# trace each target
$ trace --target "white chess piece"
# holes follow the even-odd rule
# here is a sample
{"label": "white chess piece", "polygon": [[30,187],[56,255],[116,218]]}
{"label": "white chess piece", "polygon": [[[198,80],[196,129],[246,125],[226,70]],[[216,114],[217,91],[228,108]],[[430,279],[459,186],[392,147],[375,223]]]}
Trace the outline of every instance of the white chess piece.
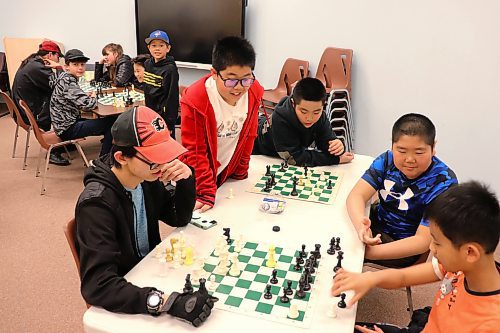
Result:
{"label": "white chess piece", "polygon": [[229,192],[227,198],[229,199],[233,199],[234,197],[233,189],[231,188],[230,187]]}
{"label": "white chess piece", "polygon": [[239,276],[241,272],[241,271],[239,268],[239,262],[237,254],[234,254],[231,259],[232,263],[232,265],[229,271],[229,274],[232,276]]}
{"label": "white chess piece", "polygon": [[155,248],[155,258],[158,259],[164,258],[163,251],[159,245],[158,244]]}
{"label": "white chess piece", "polygon": [[288,318],[293,319],[295,319],[299,317],[298,305],[291,301],[291,302],[288,314]]}
{"label": "white chess piece", "polygon": [[337,303],[333,302],[330,306],[328,312],[327,311],[327,316],[331,318],[336,318],[337,316]]}
{"label": "white chess piece", "polygon": [[236,239],[234,250],[234,252],[238,253],[241,252],[242,248],[242,244],[239,239],[237,241]]}
{"label": "white chess piece", "polygon": [[179,251],[177,251],[174,256],[173,261],[173,267],[176,268],[180,268],[182,264],[181,259],[181,255]]}
{"label": "white chess piece", "polygon": [[215,276],[213,275],[211,275],[209,281],[208,285],[207,287],[209,291],[215,291],[217,288],[217,284],[215,278]]}

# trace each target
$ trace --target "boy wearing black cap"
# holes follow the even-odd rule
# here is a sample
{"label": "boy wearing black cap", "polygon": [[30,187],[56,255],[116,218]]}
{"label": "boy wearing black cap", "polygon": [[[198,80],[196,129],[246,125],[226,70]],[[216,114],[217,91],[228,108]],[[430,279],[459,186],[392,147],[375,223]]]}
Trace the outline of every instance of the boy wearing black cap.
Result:
{"label": "boy wearing black cap", "polygon": [[[192,293],[174,293],[167,295],[153,287],[138,287],[126,281],[124,275],[161,242],[158,220],[175,227],[185,226],[191,218],[195,200],[195,185],[192,170],[176,158],[187,150],[170,137],[166,124],[160,116],[148,107],[140,106],[127,111],[118,117],[111,130],[114,144],[110,154],[94,162],[94,166],[89,169],[84,178],[85,188],[78,201],[76,209],[76,235],[80,261],[81,289],[82,295],[88,304],[105,308],[109,311],[135,314],[140,313],[160,314],[166,312],[198,326],[209,316],[215,300],[202,290]],[[163,182],[176,181],[175,195],[169,193]]]}
{"label": "boy wearing black cap", "polygon": [[57,79],[50,82],[53,89],[50,105],[50,113],[53,127],[56,134],[63,140],[68,140],[93,136],[104,135],[100,156],[107,154],[111,148],[112,141],[110,129],[116,117],[108,117],[93,119],[83,119],[79,116],[81,111],[90,111],[97,107],[97,101],[95,97],[90,96],[82,90],[78,84],[79,78],[85,74],[85,65],[89,58],[85,56],[80,50],[72,49],[65,54],[65,66],[66,72],[61,73]]}
{"label": "boy wearing black cap", "polygon": [[157,30],[151,33],[145,40],[152,58],[144,62],[144,77],[143,86],[145,97],[145,104],[163,117],[173,138],[175,138],[175,124],[178,116],[179,108],[179,87],[178,83],[179,77],[178,70],[174,58],[168,55],[171,48],[169,37],[165,31]]}

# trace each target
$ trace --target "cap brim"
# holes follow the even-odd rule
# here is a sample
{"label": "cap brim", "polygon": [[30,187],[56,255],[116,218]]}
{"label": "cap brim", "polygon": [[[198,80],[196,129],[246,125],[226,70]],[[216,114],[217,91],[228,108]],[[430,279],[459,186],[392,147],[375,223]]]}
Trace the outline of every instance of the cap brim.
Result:
{"label": "cap brim", "polygon": [[171,138],[169,140],[156,145],[143,147],[133,147],[146,158],[153,163],[164,164],[170,162],[178,157],[183,154],[187,152],[186,148],[176,141]]}
{"label": "cap brim", "polygon": [[88,62],[89,59],[91,59],[87,57],[83,57],[79,56],[80,57],[73,57],[65,58],[66,61],[79,61],[77,60]]}
{"label": "cap brim", "polygon": [[162,38],[155,37],[157,38],[146,38],[145,40],[146,44],[148,44],[149,45],[151,41],[156,40],[161,40],[168,44],[169,44],[169,40],[168,42],[166,39]]}

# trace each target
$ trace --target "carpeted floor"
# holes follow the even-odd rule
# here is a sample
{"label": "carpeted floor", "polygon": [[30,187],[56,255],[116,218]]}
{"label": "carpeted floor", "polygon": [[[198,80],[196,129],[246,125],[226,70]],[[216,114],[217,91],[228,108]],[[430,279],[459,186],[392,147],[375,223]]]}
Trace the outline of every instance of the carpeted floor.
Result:
{"label": "carpeted floor", "polygon": [[[33,332],[70,332],[74,333],[82,331],[82,316],[86,308],[79,292],[79,278],[69,248],[62,230],[63,225],[73,216],[75,202],[82,189],[83,162],[73,153],[74,160],[69,167],[50,166],[46,182],[47,191],[44,197],[40,195],[41,178],[35,178],[36,163],[39,149],[36,139],[32,136],[28,157],[28,168],[22,171],[22,154],[25,142],[25,132],[21,133],[18,144],[16,158],[12,158],[12,151],[15,126],[9,116],[0,118],[0,164],[2,168],[0,179],[0,314],[0,332],[6,333]],[[385,291],[381,290],[373,290],[361,301],[358,310],[358,320],[369,321],[381,321],[399,324],[408,323],[409,317],[407,310],[405,290]],[[437,286],[413,287],[413,297],[415,309],[431,304]],[[96,158],[100,147],[99,138],[92,138],[85,141],[82,146],[89,160]],[[168,230],[163,229],[161,233],[166,234]]]}

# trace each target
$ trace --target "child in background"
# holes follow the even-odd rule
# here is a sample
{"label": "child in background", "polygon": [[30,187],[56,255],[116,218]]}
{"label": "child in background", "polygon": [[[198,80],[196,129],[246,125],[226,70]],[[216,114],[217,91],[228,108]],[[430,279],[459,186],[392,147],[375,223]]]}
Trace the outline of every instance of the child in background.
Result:
{"label": "child in background", "polygon": [[341,141],[337,139],[331,125],[323,111],[324,105],[327,97],[325,88],[320,80],[313,78],[304,78],[297,83],[291,96],[283,98],[276,107],[270,118],[260,115],[259,120],[258,134],[254,147],[253,154],[261,154],[271,156],[278,156],[291,165],[308,166],[316,166],[331,165],[350,162],[354,157],[352,153],[344,151],[345,147]]}
{"label": "child in background", "polygon": [[181,129],[182,143],[189,150],[181,159],[195,169],[197,202],[194,208],[202,212],[207,210],[214,206],[217,187],[224,183],[229,177],[240,180],[247,178],[250,158],[257,132],[258,118],[258,110],[263,93],[263,88],[255,79],[253,72],[256,57],[252,45],[246,40],[240,37],[227,37],[217,41],[212,54],[212,72],[185,89],[181,102]]}
{"label": "child in background", "polygon": [[79,78],[85,74],[85,65],[89,58],[85,56],[80,50],[73,49],[66,52],[65,57],[65,68],[66,72],[61,73],[57,79],[51,82],[53,89],[50,104],[50,115],[55,133],[64,141],[68,140],[93,136],[104,135],[100,156],[107,154],[110,150],[112,145],[111,128],[116,117],[108,117],[92,119],[83,119],[79,116],[81,111],[90,111],[97,107],[97,101],[95,97],[89,95],[82,90],[78,84]]}
{"label": "child in background", "polygon": [[132,59],[132,60],[135,78],[133,83],[135,87],[141,90],[144,90],[144,78],[145,64],[146,60],[151,59],[150,55],[142,54]]}
{"label": "child in background", "polygon": [[131,59],[128,55],[123,54],[123,50],[122,45],[111,43],[105,46],[102,50],[103,57],[96,66],[95,71],[95,81],[110,81],[114,86],[121,87],[133,82],[134,77]]}
{"label": "child in background", "polygon": [[339,270],[333,280],[332,295],[338,295],[347,290],[354,290],[354,295],[348,302],[349,307],[365,295],[371,288],[378,287],[392,289],[435,282],[441,280],[441,286],[436,294],[433,305],[427,320],[413,316],[408,328],[400,328],[392,325],[359,323],[355,328],[360,332],[419,332],[423,329],[422,333],[455,332],[497,332],[500,325],[500,266],[495,262],[494,253],[499,241],[500,225],[500,210],[498,198],[484,186],[476,182],[468,182],[453,187],[438,196],[427,208],[425,216],[430,222],[430,232],[432,239],[430,250],[434,256],[431,262],[403,269],[387,269],[374,272],[355,273]]}
{"label": "child in background", "polygon": [[[389,267],[404,267],[414,264],[428,249],[430,243],[429,222],[421,218],[427,206],[441,193],[457,182],[455,174],[449,167],[435,156],[435,127],[427,117],[419,114],[406,114],[398,119],[392,128],[392,150],[382,153],[371,165],[349,194],[346,204],[350,219],[358,233],[360,240],[366,244],[365,259]],[[371,210],[369,218],[365,216],[365,206],[377,192],[380,203]]]}
{"label": "child in background", "polygon": [[170,131],[172,137],[175,138],[175,126],[179,111],[179,88],[178,83],[179,77],[178,70],[173,57],[168,55],[171,48],[169,37],[165,31],[157,30],[151,33],[148,38],[145,39],[152,58],[144,62],[144,80],[143,85],[145,97],[145,105],[160,114],[165,121]]}

